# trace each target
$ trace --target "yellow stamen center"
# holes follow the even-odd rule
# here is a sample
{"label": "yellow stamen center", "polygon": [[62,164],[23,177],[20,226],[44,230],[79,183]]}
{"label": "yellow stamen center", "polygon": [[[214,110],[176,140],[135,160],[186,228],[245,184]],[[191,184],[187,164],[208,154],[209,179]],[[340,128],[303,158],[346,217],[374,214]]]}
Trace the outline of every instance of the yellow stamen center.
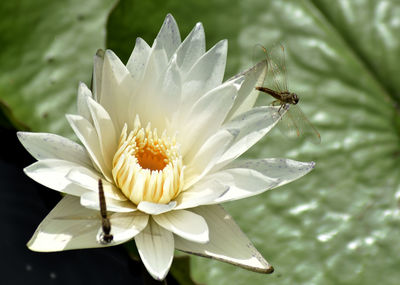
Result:
{"label": "yellow stamen center", "polygon": [[127,125],[124,126],[120,137],[118,150],[114,156],[112,173],[115,183],[119,187],[126,197],[136,204],[138,204],[142,201],[147,201],[157,203],[167,203],[174,199],[183,189],[183,173],[182,158],[175,140],[167,137],[165,130],[160,138],[157,134],[157,129],[151,130],[150,124],[147,125],[146,129],[142,128],[138,115],[134,124],[133,130],[127,135]]}

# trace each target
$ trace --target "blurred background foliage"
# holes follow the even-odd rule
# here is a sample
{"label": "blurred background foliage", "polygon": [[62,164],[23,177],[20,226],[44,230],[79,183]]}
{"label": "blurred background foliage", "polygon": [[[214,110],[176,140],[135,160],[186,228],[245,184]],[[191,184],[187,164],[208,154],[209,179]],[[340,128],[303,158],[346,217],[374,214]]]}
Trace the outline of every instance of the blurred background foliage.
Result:
{"label": "blurred background foliage", "polygon": [[[133,48],[136,37],[143,37],[150,45],[156,36],[166,14],[171,13],[177,20],[183,39],[197,22],[202,22],[205,28],[208,49],[222,38],[229,39],[229,45],[226,78],[252,65],[253,46],[258,43],[268,47],[280,42],[285,46],[289,85],[291,90],[299,94],[302,109],[321,134],[321,145],[314,145],[305,140],[288,140],[278,130],[274,130],[248,152],[246,157],[285,157],[299,160],[316,162],[315,170],[297,182],[243,201],[224,204],[227,209],[260,251],[276,269],[272,275],[261,275],[218,262],[197,257],[191,257],[191,273],[195,281],[205,284],[398,284],[400,277],[400,228],[399,189],[400,151],[399,143],[400,93],[400,4],[398,0],[295,0],[275,1],[271,0],[157,1],[76,1],[21,0],[17,1],[2,1],[0,27],[0,104],[2,112],[0,123],[3,127],[53,132],[73,137],[63,113],[74,113],[78,81],[90,82],[92,58],[98,48],[111,48],[125,62]],[[266,96],[260,96],[258,104],[268,104],[272,101]],[[182,284],[191,284],[187,276],[178,278]]]}

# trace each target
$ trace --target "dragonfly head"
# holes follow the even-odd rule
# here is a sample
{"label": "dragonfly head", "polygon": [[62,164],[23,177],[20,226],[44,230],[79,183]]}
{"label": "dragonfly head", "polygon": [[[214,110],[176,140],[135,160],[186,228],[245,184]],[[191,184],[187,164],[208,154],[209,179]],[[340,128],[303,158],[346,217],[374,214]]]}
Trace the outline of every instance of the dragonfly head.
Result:
{"label": "dragonfly head", "polygon": [[296,95],[298,94],[292,93],[291,100],[291,104],[292,104],[296,105],[299,101],[299,97]]}

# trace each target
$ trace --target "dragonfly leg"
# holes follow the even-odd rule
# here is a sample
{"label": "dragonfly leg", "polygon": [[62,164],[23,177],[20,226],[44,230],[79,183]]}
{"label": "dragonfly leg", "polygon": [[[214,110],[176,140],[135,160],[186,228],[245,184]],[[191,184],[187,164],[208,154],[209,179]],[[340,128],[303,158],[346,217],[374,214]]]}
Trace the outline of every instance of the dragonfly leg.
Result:
{"label": "dragonfly leg", "polygon": [[272,106],[275,106],[279,104],[280,106],[278,110],[278,113],[281,114],[281,110],[284,109],[285,109],[286,104],[281,102],[280,100],[276,100],[272,102]]}

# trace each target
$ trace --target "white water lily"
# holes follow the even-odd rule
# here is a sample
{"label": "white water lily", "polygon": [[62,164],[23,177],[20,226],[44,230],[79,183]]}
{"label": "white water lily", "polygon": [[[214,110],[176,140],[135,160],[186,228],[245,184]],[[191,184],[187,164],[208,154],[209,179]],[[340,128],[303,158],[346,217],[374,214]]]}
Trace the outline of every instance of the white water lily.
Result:
{"label": "white water lily", "polygon": [[[26,174],[39,183],[66,194],[39,226],[28,244],[30,250],[46,252],[117,245],[134,239],[144,265],[154,278],[162,280],[168,272],[173,259],[174,249],[231,263],[255,271],[269,273],[274,271],[219,203],[249,197],[298,179],[310,171],[314,164],[284,159],[267,159],[237,160],[237,158],[263,137],[280,119],[275,116],[278,106],[253,107],[258,93],[254,88],[263,80],[266,70],[265,62],[222,84],[227,52],[227,41],[221,41],[206,52],[203,27],[198,23],[182,43],[174,17],[169,14],[151,48],[144,40],[138,38],[134,50],[125,66],[111,50],[97,52],[95,57],[92,92],[81,82],[78,92],[78,115],[67,115],[67,119],[82,145],[55,134],[19,132],[18,136],[22,144],[38,161],[24,169]],[[99,240],[101,225],[98,186],[98,179],[102,179],[113,239],[112,243],[104,245]]]}

